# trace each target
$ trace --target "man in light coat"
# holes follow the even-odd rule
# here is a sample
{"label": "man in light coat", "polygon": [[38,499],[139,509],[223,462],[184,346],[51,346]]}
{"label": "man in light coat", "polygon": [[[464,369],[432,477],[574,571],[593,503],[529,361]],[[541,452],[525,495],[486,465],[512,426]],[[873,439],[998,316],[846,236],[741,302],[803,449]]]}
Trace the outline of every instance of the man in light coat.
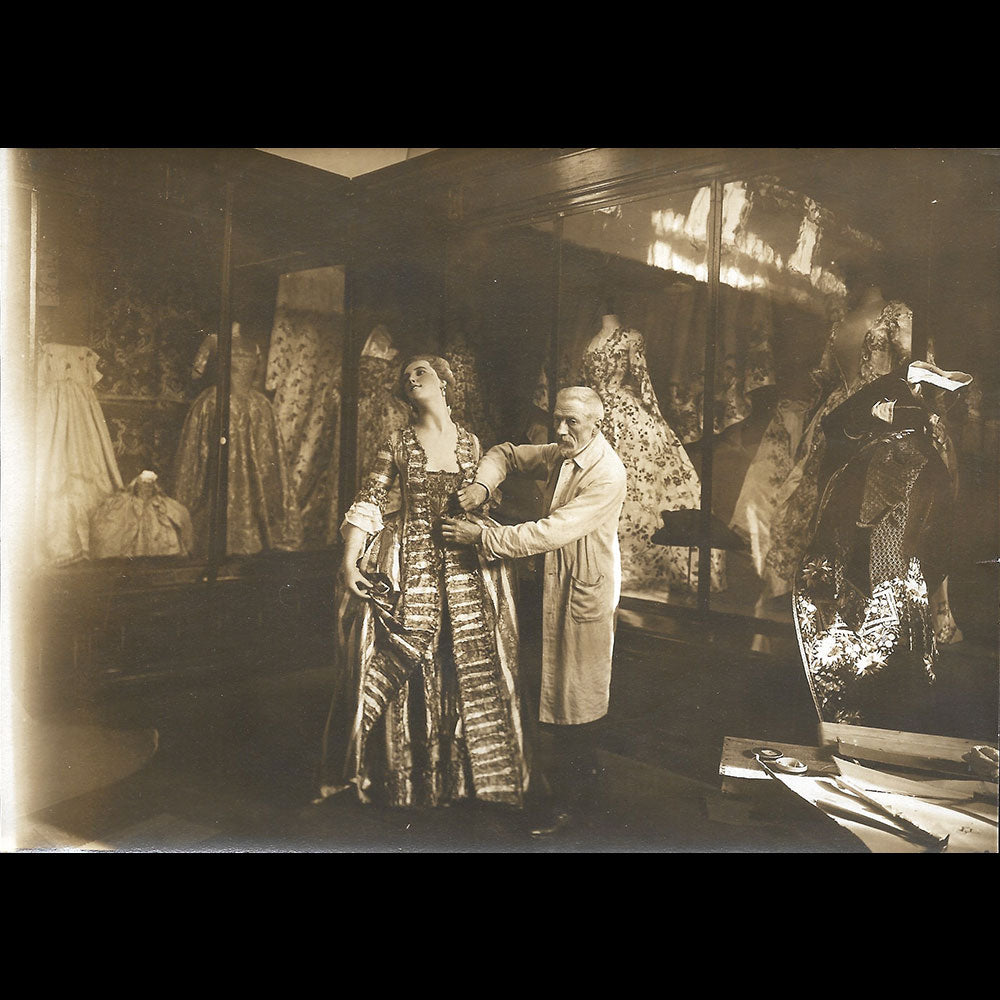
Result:
{"label": "man in light coat", "polygon": [[474,483],[459,492],[460,505],[467,511],[481,505],[512,471],[546,482],[541,519],[512,526],[481,526],[457,519],[445,519],[441,527],[446,541],[477,545],[488,561],[545,554],[542,592],[542,661],[539,721],[549,728],[556,745],[555,801],[533,834],[551,833],[569,821],[573,800],[581,794],[581,780],[593,769],[592,724],[608,713],[616,610],[620,595],[621,575],[618,523],[626,493],[626,468],[598,428],[604,412],[599,395],[588,387],[571,387],[558,392],[553,417],[556,442],[542,445],[501,444],[491,449],[480,462]]}

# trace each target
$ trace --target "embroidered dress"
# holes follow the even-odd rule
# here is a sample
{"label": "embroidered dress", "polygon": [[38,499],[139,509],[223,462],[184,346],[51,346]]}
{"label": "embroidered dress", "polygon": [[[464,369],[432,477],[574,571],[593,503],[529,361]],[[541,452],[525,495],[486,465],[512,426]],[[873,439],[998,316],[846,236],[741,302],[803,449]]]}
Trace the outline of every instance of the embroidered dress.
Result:
{"label": "embroidered dress", "polygon": [[[366,530],[371,540],[359,564],[366,575],[384,574],[397,598],[375,602],[345,595],[339,610],[348,689],[334,695],[325,739],[322,794],[328,795],[353,783],[361,800],[402,807],[437,806],[468,798],[521,808],[528,781],[518,663],[514,578],[511,562],[485,563],[474,546],[445,546],[439,528],[441,515],[457,512],[455,493],[471,482],[482,451],[475,435],[458,428],[457,473],[427,471],[425,454],[411,426],[393,433],[380,450],[366,485],[358,494],[344,521]],[[400,486],[402,509],[386,514],[390,492]],[[483,525],[493,524],[483,509],[464,516]],[[347,730],[345,755],[340,729]]]}
{"label": "embroidered dress", "polygon": [[[801,656],[820,720],[914,731],[926,731],[937,648],[927,593],[943,580],[947,567],[952,506],[951,480],[918,407],[909,409],[918,416],[902,429],[873,429],[831,477],[819,507],[816,531],[794,580],[792,603]],[[857,410],[867,413],[876,397],[861,393]],[[872,389],[888,384],[889,378],[872,383]]]}
{"label": "embroidered dress", "polygon": [[[601,430],[626,467],[627,493],[619,525],[623,592],[639,592],[669,588],[696,593],[698,584],[698,548],[661,546],[652,542],[652,534],[663,525],[663,511],[700,508],[700,482],[692,463],[677,435],[664,420],[648,373],[643,336],[636,329],[618,328],[600,345],[586,350],[581,363],[582,382],[598,392],[606,410]],[[711,568],[711,587],[714,592],[725,589],[725,552],[712,549]]]}
{"label": "embroidered dress", "polygon": [[[265,395],[252,387],[259,355],[252,347],[234,340],[232,345],[229,426],[227,531],[227,552],[231,554],[252,554],[265,550],[299,550],[302,542],[302,523],[283,441],[271,402]],[[215,436],[216,388],[210,385],[195,399],[185,420],[175,461],[175,497],[190,513],[194,529],[196,552],[206,551],[210,513],[209,470]],[[210,348],[216,335],[209,335]]]}
{"label": "embroidered dress", "polygon": [[327,267],[281,275],[267,362],[265,389],[273,395],[273,409],[287,455],[288,465],[302,519],[303,548],[322,548],[336,543],[337,528],[341,394],[340,385],[343,343],[343,268]]}
{"label": "embroidered dress", "polygon": [[[823,484],[826,442],[822,426],[823,418],[860,389],[910,359],[912,332],[912,312],[903,302],[894,301],[887,303],[864,336],[860,363],[856,377],[848,381],[836,362],[835,347],[839,324],[834,326],[828,339],[820,367],[813,375],[819,387],[818,398],[798,445],[792,470],[774,493],[773,505],[770,512],[766,508],[759,512],[765,519],[769,513],[770,544],[763,557],[763,576],[766,597],[776,597],[790,592],[793,578],[810,538]],[[755,470],[754,475],[764,474],[762,470]]]}

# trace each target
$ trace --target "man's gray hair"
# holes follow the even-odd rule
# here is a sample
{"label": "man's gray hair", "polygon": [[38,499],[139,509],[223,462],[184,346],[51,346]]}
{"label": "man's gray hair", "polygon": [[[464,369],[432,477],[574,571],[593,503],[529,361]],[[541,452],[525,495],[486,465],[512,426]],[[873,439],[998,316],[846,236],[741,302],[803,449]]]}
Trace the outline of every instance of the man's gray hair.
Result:
{"label": "man's gray hair", "polygon": [[561,389],[557,394],[556,401],[557,406],[560,398],[576,400],[582,405],[587,413],[594,421],[599,423],[604,418],[604,408],[600,397],[596,391],[586,386],[572,386]]}

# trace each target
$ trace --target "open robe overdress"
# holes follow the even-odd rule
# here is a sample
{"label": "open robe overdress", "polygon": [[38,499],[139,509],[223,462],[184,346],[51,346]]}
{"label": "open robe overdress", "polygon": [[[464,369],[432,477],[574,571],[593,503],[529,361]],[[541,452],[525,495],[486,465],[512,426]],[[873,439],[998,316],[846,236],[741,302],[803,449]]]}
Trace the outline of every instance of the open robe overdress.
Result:
{"label": "open robe overdress", "polygon": [[[510,562],[486,564],[473,547],[445,546],[429,502],[426,457],[411,426],[392,433],[344,521],[365,529],[370,539],[359,566],[366,574],[385,573],[400,596],[394,605],[343,595],[339,616],[348,695],[334,696],[324,756],[327,762],[347,764],[340,771],[340,783],[354,783],[362,800],[376,798],[394,805],[435,805],[468,797],[521,807],[529,776],[522,717],[514,575]],[[455,478],[459,488],[472,482],[481,450],[477,437],[459,427],[456,455],[460,472]],[[345,756],[337,753],[337,724],[349,730]],[[485,528],[494,523],[481,511],[464,515]],[[401,508],[390,512],[388,504],[396,486],[400,488]],[[323,793],[338,789],[336,776]],[[346,720],[343,707],[350,706],[353,716]]]}

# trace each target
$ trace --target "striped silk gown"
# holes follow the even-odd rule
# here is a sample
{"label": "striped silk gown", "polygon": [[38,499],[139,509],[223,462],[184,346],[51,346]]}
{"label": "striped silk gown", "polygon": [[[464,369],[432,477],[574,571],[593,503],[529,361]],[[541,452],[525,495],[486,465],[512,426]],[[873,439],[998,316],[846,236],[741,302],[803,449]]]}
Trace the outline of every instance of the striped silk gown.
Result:
{"label": "striped silk gown", "polygon": [[[456,493],[472,481],[482,451],[477,437],[459,426],[457,450],[459,473],[427,471],[424,452],[411,426],[392,432],[344,520],[367,531],[369,543],[358,565],[367,575],[384,574],[393,587],[388,597],[362,601],[351,594],[341,596],[339,615],[344,684],[332,703],[324,745],[323,796],[353,785],[362,801],[402,807],[440,806],[467,798],[522,808],[529,774],[524,737],[513,566],[508,562],[485,563],[474,546],[446,546],[440,534],[440,516],[459,514]],[[464,516],[483,525],[492,524],[485,508]],[[400,509],[391,511],[390,497],[401,496]]]}

